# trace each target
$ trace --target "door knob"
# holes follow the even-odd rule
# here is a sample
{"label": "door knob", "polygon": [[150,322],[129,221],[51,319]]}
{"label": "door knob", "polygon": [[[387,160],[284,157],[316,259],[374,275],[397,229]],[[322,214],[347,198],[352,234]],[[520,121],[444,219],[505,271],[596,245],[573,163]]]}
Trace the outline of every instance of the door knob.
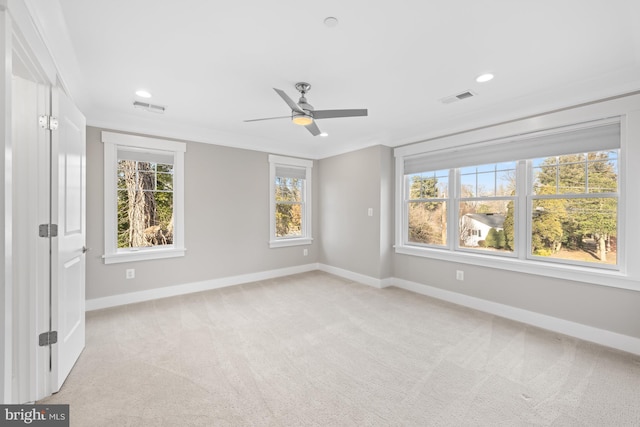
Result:
{"label": "door knob", "polygon": [[83,254],[89,251],[91,249],[89,248],[88,248],[85,246],[82,247],[82,252]]}

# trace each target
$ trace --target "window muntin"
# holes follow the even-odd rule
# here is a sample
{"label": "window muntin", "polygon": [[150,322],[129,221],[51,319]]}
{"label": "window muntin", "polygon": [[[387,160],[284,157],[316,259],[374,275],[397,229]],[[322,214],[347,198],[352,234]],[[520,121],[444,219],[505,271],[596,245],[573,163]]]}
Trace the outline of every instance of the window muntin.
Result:
{"label": "window muntin", "polygon": [[281,156],[269,155],[270,169],[270,238],[269,243],[272,248],[277,247],[312,244],[311,225],[311,173],[313,161]]}
{"label": "window muntin", "polygon": [[599,264],[605,268],[617,266],[618,202],[618,160],[619,154],[618,150],[610,150],[533,159],[531,162],[533,179],[530,213],[530,236],[531,246],[529,255],[533,258],[587,265]]}
{"label": "window muntin", "polygon": [[447,245],[447,202],[449,183],[449,170],[440,170],[406,175],[408,226],[407,241],[413,244],[443,246]]}

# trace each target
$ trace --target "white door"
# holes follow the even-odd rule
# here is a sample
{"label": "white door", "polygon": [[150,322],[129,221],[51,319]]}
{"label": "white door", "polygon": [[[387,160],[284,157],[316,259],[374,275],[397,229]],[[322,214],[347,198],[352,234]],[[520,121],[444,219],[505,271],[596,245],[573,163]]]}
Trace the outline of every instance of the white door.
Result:
{"label": "white door", "polygon": [[58,130],[52,132],[52,166],[57,172],[52,173],[52,199],[54,219],[53,223],[58,225],[58,237],[53,239],[57,244],[57,251],[53,249],[51,262],[53,267],[51,297],[52,330],[57,332],[57,343],[52,345],[51,374],[52,392],[57,392],[63,384],[83,349],[85,344],[85,243],[86,221],[86,137],[85,118],[66,95],[61,90],[54,88],[52,94],[52,116],[58,119]]}

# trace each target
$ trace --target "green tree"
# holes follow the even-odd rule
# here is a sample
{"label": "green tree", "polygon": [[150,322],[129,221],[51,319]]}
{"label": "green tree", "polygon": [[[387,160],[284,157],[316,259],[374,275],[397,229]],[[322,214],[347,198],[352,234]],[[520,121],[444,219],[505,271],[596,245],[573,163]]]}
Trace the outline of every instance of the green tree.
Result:
{"label": "green tree", "polygon": [[[606,253],[611,237],[615,237],[617,224],[617,199],[613,198],[578,197],[553,199],[539,199],[534,201],[534,214],[532,230],[532,249],[534,253],[543,254],[557,252],[563,243],[569,248],[584,248],[584,237],[591,236],[596,243],[597,256],[602,261],[606,261]],[[538,170],[535,187],[536,194],[578,194],[611,193],[617,191],[617,173],[614,152],[594,152],[586,154],[575,154],[548,158],[543,161]]]}
{"label": "green tree", "polygon": [[510,200],[507,206],[507,212],[503,226],[503,230],[505,241],[504,248],[510,251],[515,251],[515,235],[514,212],[514,202]]}
{"label": "green tree", "polygon": [[439,198],[438,183],[438,179],[434,176],[415,175],[411,177],[411,183],[409,191],[409,197],[413,200],[409,205],[408,219],[409,227],[409,240],[416,243],[437,244],[443,244],[446,240],[446,204],[441,201],[429,201],[429,199]]}
{"label": "green tree", "polygon": [[506,244],[506,240],[504,230],[498,230],[496,234],[496,239],[495,246],[497,249],[501,249],[505,248]]}
{"label": "green tree", "polygon": [[277,176],[275,188],[276,212],[275,218],[276,224],[276,236],[280,237],[301,235],[302,231],[302,191],[303,179],[282,177]]}
{"label": "green tree", "polygon": [[488,232],[486,237],[485,240],[485,245],[488,247],[496,247],[498,239],[498,233],[496,229],[492,227]]}

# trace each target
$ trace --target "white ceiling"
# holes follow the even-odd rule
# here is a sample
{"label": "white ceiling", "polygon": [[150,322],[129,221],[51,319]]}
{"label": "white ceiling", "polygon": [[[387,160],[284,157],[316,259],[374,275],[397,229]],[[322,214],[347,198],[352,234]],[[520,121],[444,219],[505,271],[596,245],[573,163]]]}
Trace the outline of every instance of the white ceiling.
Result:
{"label": "white ceiling", "polygon": [[[246,0],[223,1],[197,0],[26,0],[70,93],[92,125],[311,158],[321,158],[376,144],[395,146],[633,91],[640,89],[640,0],[429,0],[324,0],[319,2]],[[316,137],[285,119],[244,124],[245,119],[288,115],[291,111],[271,88],[281,88],[297,101],[294,85],[298,80],[312,83],[307,99],[317,109],[368,108],[369,117],[318,120],[318,126],[330,136]],[[134,92],[142,87],[154,94],[149,102],[168,106],[163,116],[133,108]],[[439,99],[470,90],[478,96],[445,106]],[[476,84],[475,77],[485,72],[495,73],[494,81]],[[340,23],[331,29],[322,22],[331,15]]]}

